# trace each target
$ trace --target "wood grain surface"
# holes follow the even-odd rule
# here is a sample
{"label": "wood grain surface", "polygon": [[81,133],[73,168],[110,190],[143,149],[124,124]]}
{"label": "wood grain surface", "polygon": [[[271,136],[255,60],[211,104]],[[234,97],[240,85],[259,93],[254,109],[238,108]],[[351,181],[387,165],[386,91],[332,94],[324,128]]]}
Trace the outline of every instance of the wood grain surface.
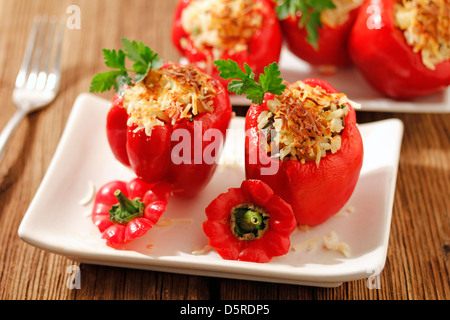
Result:
{"label": "wood grain surface", "polygon": [[[179,57],[170,40],[171,17],[177,1],[106,0],[0,0],[0,102],[0,128],[4,127],[16,109],[10,97],[34,17],[41,14],[68,17],[67,8],[72,4],[81,8],[81,28],[65,32],[63,56],[63,77],[59,95],[50,106],[27,117],[19,126],[0,165],[0,300],[42,300],[139,299],[143,300],[208,299],[327,300],[339,299],[358,300],[444,300],[450,299],[449,274],[449,216],[450,114],[422,114],[358,112],[358,121],[362,123],[391,118],[401,119],[405,126],[392,219],[391,230],[386,265],[380,276],[380,289],[369,289],[365,279],[344,283],[336,288],[322,288],[184,275],[76,263],[68,258],[47,252],[29,245],[18,237],[18,227],[45,174],[55,151],[76,97],[83,92],[87,92],[93,75],[104,70],[101,52],[102,48],[119,48],[121,36],[144,41],[168,61],[177,61]],[[72,265],[80,266],[81,273],[81,289],[69,289],[67,285],[68,275],[65,270]],[[99,95],[109,99],[110,93]],[[245,111],[237,109],[238,114]]]}

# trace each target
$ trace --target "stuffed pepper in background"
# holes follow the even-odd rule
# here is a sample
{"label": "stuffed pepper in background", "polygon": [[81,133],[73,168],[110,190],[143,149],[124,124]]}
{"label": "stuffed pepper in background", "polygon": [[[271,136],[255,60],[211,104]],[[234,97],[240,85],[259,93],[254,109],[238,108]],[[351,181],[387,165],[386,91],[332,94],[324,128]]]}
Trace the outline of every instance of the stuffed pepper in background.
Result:
{"label": "stuffed pepper in background", "polygon": [[[223,77],[238,78],[242,80],[234,80],[233,87],[242,85],[243,89],[238,93],[245,93],[253,102],[248,111],[246,118],[245,164],[246,178],[260,180],[268,184],[274,192],[292,206],[298,224],[315,226],[322,223],[335,214],[346,204],[353,192],[358,181],[363,159],[363,146],[361,136],[356,124],[356,115],[351,102],[344,94],[338,92],[328,83],[319,79],[309,79],[292,83],[285,82],[279,77],[280,73],[275,65],[268,66],[260,84],[253,80],[251,74],[236,74],[236,67],[231,61],[216,61]],[[254,85],[248,85],[252,80]]]}
{"label": "stuffed pepper in background", "polygon": [[448,0],[432,0],[428,1],[414,0],[368,0],[363,4],[350,36],[349,48],[353,61],[367,81],[375,88],[389,97],[401,99],[408,99],[422,96],[437,92],[450,85],[450,5]]}
{"label": "stuffed pepper in background", "polygon": [[330,0],[308,1],[286,0],[278,0],[277,11],[285,40],[290,51],[303,60],[313,65],[320,67],[322,71],[332,71],[339,67],[344,67],[352,65],[347,47],[349,34],[363,0]]}
{"label": "stuffed pepper in background", "polygon": [[230,188],[227,192],[220,195],[209,204],[205,211],[208,219],[203,223],[203,230],[209,239],[209,243],[219,254],[224,259],[256,262],[261,263],[269,262],[275,256],[282,256],[288,252],[290,245],[290,235],[296,227],[296,221],[291,206],[274,193],[268,185],[258,180],[244,180],[239,188]]}
{"label": "stuffed pepper in background", "polygon": [[[104,51],[107,66],[120,69],[96,76],[93,81],[91,91],[100,91],[109,89],[113,84],[119,92],[114,96],[111,108],[108,113],[106,127],[109,144],[116,158],[126,166],[132,168],[137,176],[148,183],[163,181],[171,183],[174,195],[189,197],[195,195],[203,189],[211,178],[217,165],[220,148],[212,150],[209,154],[212,159],[205,159],[205,149],[215,142],[204,135],[210,128],[219,132],[224,140],[231,119],[232,111],[227,91],[221,83],[192,65],[162,64],[157,55],[144,45],[124,39],[123,43],[126,51]],[[124,66],[125,55],[135,62],[134,66],[137,75],[133,80],[129,77]],[[139,63],[144,65],[140,68]]]}
{"label": "stuffed pepper in background", "polygon": [[273,62],[278,62],[280,55],[282,43],[282,36],[273,1],[269,0],[180,0],[175,12],[172,33],[172,41],[181,54],[190,62],[195,64],[227,85],[228,82],[219,77],[213,61],[219,59],[232,59],[242,66],[244,62],[250,65],[257,75],[261,72],[266,65]]}

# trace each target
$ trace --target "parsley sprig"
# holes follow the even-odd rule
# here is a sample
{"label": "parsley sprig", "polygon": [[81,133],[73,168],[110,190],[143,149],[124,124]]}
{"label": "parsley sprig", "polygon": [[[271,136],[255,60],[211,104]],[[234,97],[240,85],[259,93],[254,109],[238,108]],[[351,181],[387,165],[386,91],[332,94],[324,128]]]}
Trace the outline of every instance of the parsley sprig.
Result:
{"label": "parsley sprig", "polygon": [[[131,41],[122,37],[122,43],[124,50],[120,49],[117,51],[115,50],[103,49],[103,54],[105,62],[105,65],[113,70],[106,72],[97,74],[92,80],[90,88],[90,92],[102,92],[110,90],[113,86],[118,93],[124,85],[132,85],[143,80],[150,70],[159,68],[162,64],[162,61],[156,53],[155,53],[142,42]],[[133,69],[127,69],[126,64],[126,60],[127,56],[133,63]],[[129,72],[133,72],[135,73],[134,77],[130,76]]]}
{"label": "parsley sprig", "polygon": [[223,79],[234,79],[228,84],[228,89],[230,92],[234,92],[239,95],[245,94],[249,100],[260,105],[263,101],[265,93],[272,93],[279,96],[285,90],[286,86],[282,83],[283,79],[280,77],[281,73],[276,63],[272,63],[264,68],[264,73],[260,74],[258,79],[259,83],[255,80],[255,74],[248,64],[244,63],[244,71],[239,67],[238,63],[230,59],[226,60],[222,59],[214,62]]}
{"label": "parsley sprig", "polygon": [[336,8],[332,0],[277,0],[278,4],[276,8],[278,17],[282,20],[290,16],[295,16],[297,12],[301,12],[301,17],[299,23],[299,28],[306,28],[307,34],[307,41],[317,50],[319,37],[318,33],[318,29],[323,26],[320,17],[323,10]]}

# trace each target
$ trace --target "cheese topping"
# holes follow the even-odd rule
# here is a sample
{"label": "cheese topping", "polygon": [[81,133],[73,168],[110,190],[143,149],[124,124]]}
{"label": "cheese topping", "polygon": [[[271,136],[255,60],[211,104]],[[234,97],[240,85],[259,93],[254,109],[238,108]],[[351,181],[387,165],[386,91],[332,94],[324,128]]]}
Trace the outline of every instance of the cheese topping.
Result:
{"label": "cheese topping", "polygon": [[150,135],[154,126],[169,124],[175,124],[182,120],[191,120],[196,116],[205,112],[212,112],[214,108],[213,103],[213,99],[218,93],[214,87],[215,80],[205,74],[198,69],[191,65],[171,65],[171,66],[151,71],[144,80],[129,88],[124,93],[124,106],[129,116],[128,121],[128,126],[137,125],[136,130],[145,129],[146,134]]}
{"label": "cheese topping", "polygon": [[193,0],[185,9],[182,13],[181,22],[185,31],[189,34],[195,48],[199,50],[203,50],[207,48],[212,48],[213,56],[214,60],[218,59],[224,51],[228,50],[232,53],[247,50],[249,41],[254,35],[257,30],[261,28],[263,20],[260,12],[261,4],[252,0]]}
{"label": "cheese topping", "polygon": [[326,156],[328,151],[335,153],[341,148],[341,138],[339,134],[344,128],[344,117],[348,113],[347,98],[343,93],[328,93],[318,86],[314,87],[299,81],[288,85],[282,95],[276,97],[272,100],[267,101],[268,110],[261,113],[258,119],[258,128],[266,131],[267,142],[266,149],[268,154],[275,150],[280,151],[270,156],[284,160],[311,161],[315,161],[318,166],[322,157]]}
{"label": "cheese topping", "polygon": [[324,236],[323,239],[324,246],[326,249],[339,251],[340,252],[346,257],[350,257],[350,247],[346,242],[342,242],[338,241],[338,237],[335,231],[331,231],[329,235],[328,236]]}
{"label": "cheese topping", "polygon": [[407,43],[413,48],[414,52],[420,52],[424,65],[429,69],[434,70],[436,65],[442,62],[450,59],[450,4],[449,0],[398,0],[394,7],[394,14],[396,27],[403,31]]}
{"label": "cheese topping", "polygon": [[322,23],[331,27],[335,27],[339,26],[343,24],[348,20],[350,12],[358,7],[362,4],[363,0],[334,0],[332,1],[336,8],[324,10],[321,14],[321,19]]}

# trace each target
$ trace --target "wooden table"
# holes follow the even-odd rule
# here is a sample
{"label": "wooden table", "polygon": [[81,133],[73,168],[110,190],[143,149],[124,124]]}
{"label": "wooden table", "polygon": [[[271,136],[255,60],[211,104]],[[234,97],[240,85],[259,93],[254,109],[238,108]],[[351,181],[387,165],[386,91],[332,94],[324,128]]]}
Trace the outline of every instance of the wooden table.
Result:
{"label": "wooden table", "polygon": [[[380,276],[380,289],[368,289],[365,279],[345,283],[335,288],[323,288],[185,275],[93,265],[79,264],[63,256],[53,254],[29,245],[18,237],[18,227],[47,170],[65,126],[74,101],[80,93],[87,92],[93,75],[104,70],[101,54],[102,48],[121,48],[120,37],[144,41],[168,61],[177,61],[179,57],[169,39],[175,1],[109,0],[0,0],[0,100],[5,102],[1,105],[0,128],[4,126],[15,110],[11,97],[13,87],[34,17],[39,14],[53,14],[68,18],[67,8],[71,5],[79,5],[81,16],[80,29],[67,29],[63,53],[63,75],[60,93],[54,102],[42,111],[32,114],[22,122],[11,141],[0,168],[0,300],[27,299],[31,300],[140,299],[172,300],[177,299],[211,299],[328,300],[338,299],[359,300],[446,300],[450,299],[449,266],[450,150],[450,114],[422,114],[358,112],[358,121],[362,123],[389,118],[400,118],[405,126],[392,219],[388,253],[385,267]],[[80,267],[82,279],[81,289],[68,289],[66,268],[72,264]],[[110,92],[100,95],[110,99]]]}

